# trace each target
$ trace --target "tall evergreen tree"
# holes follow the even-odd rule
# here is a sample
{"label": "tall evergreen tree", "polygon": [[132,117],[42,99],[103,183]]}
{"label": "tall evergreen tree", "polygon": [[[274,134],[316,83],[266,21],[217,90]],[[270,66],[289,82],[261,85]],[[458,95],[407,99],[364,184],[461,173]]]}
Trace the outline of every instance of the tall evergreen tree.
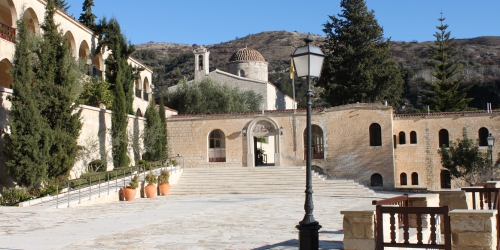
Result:
{"label": "tall evergreen tree", "polygon": [[10,99],[12,105],[9,114],[10,118],[8,124],[11,133],[5,135],[3,150],[6,158],[6,173],[19,185],[26,186],[30,186],[42,180],[47,175],[47,163],[51,141],[50,132],[45,120],[41,115],[38,102],[40,99],[40,86],[37,82],[36,72],[40,65],[40,62],[36,54],[39,49],[40,40],[26,25],[25,19],[22,18],[17,21],[18,30],[13,63],[11,74],[13,78],[13,93]]}
{"label": "tall evergreen tree", "polygon": [[64,11],[67,12],[71,6],[65,1],[67,0],[54,0],[55,7]]}
{"label": "tall evergreen tree", "polygon": [[384,41],[382,28],[378,24],[373,11],[368,11],[364,0],[342,0],[340,5],[343,10],[338,16],[329,16],[330,20],[325,23],[323,30],[326,34],[327,38],[323,47],[326,56],[321,77],[318,83],[324,90],[321,96],[333,106],[365,101],[369,103],[386,101],[394,107],[399,107],[403,88],[403,81],[395,61],[391,60],[390,45],[390,39]]}
{"label": "tall evergreen tree", "polygon": [[167,158],[168,156],[167,145],[168,147],[167,140],[167,128],[166,121],[165,108],[164,104],[163,97],[160,98],[159,109],[159,115],[161,128],[160,131],[160,158]]}
{"label": "tall evergreen tree", "polygon": [[94,1],[92,0],[85,0],[82,7],[82,12],[79,18],[80,23],[95,31],[96,25],[95,20],[96,16],[94,15],[92,11],[92,7],[94,6]]}
{"label": "tall evergreen tree", "polygon": [[50,148],[47,173],[49,178],[58,177],[66,177],[71,169],[74,165],[76,156],[80,147],[76,144],[81,130],[82,124],[80,120],[81,110],[77,110],[77,100],[80,93],[76,93],[75,90],[82,89],[80,85],[81,72],[78,71],[78,67],[68,48],[66,40],[58,30],[58,25],[56,25],[54,19],[55,10],[54,0],[47,0],[46,13],[42,27],[43,31],[43,39],[39,53],[41,69],[37,77],[40,82],[42,99],[41,112],[51,130],[53,141]]}
{"label": "tall evergreen tree", "polygon": [[434,70],[431,74],[437,81],[428,84],[430,90],[421,92],[423,98],[419,101],[425,105],[429,105],[435,112],[462,111],[468,109],[468,103],[474,98],[466,98],[467,92],[472,86],[462,86],[463,76],[458,76],[462,69],[458,61],[457,52],[455,45],[454,39],[450,37],[451,33],[446,31],[449,25],[443,24],[444,19],[441,14],[440,20],[440,25],[435,27],[439,30],[433,35],[436,39],[433,46],[429,46],[433,51],[430,57],[435,61],[432,64]]}
{"label": "tall evergreen tree", "polygon": [[112,121],[112,126],[111,130],[113,142],[113,155],[114,167],[124,167],[129,165],[130,161],[127,155],[127,148],[128,140],[126,128],[127,128],[127,114],[133,114],[132,104],[133,100],[133,81],[138,78],[139,71],[143,69],[133,67],[128,64],[128,59],[135,49],[125,38],[121,31],[118,21],[114,17],[108,21],[104,17],[96,28],[98,36],[98,44],[97,51],[104,52],[105,48],[112,52],[105,61],[106,67],[106,78],[111,84],[111,89],[114,93]]}
{"label": "tall evergreen tree", "polygon": [[157,160],[161,158],[162,150],[162,141],[161,143],[162,138],[161,129],[162,123],[161,123],[159,114],[156,108],[155,100],[153,99],[149,104],[147,109],[145,113],[146,123],[144,129],[144,136],[143,140],[144,142],[145,152],[143,155],[143,159],[150,161]]}

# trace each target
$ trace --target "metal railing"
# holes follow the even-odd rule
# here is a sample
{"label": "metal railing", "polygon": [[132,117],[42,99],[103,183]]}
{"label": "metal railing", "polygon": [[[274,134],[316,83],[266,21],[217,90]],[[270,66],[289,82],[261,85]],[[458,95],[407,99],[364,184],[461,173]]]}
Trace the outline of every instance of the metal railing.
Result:
{"label": "metal railing", "polygon": [[0,38],[2,38],[13,43],[16,43],[16,29],[8,25],[1,22],[0,23]]}
{"label": "metal railing", "polygon": [[[135,166],[127,167],[104,172],[98,172],[79,178],[68,180],[64,182],[56,184],[56,208],[59,208],[60,204],[64,204],[67,203],[67,207],[71,206],[69,202],[78,200],[78,204],[82,203],[82,199],[92,200],[92,195],[100,197],[105,192],[108,196],[111,190],[118,192],[119,188],[126,187],[134,175],[139,175],[140,180],[145,180],[146,173],[164,170],[168,170],[170,174],[175,173],[184,169],[184,160],[182,156],[176,156]],[[177,160],[178,167],[170,168],[169,165],[173,160]],[[182,166],[179,162],[182,157]]]}

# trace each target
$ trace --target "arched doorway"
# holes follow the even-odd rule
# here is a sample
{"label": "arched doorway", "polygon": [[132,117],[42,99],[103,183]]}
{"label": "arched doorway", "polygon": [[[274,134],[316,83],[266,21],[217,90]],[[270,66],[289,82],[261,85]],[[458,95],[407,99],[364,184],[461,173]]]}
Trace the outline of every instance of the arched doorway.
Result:
{"label": "arched doorway", "polygon": [[12,89],[13,79],[11,75],[8,71],[9,70],[12,68],[12,65],[8,59],[4,59],[0,61],[0,87],[5,88],[7,88]]}
{"label": "arched doorway", "polygon": [[383,178],[380,174],[376,173],[372,175],[370,179],[371,182],[370,186],[373,187],[383,187]]}
{"label": "arched doorway", "polygon": [[38,18],[35,12],[32,8],[28,8],[24,11],[23,18],[24,18],[29,29],[31,29],[35,34],[39,34],[40,32],[40,26]]}
{"label": "arched doorway", "polygon": [[[270,119],[266,118],[257,118],[250,123],[248,127],[247,142],[247,167],[254,167],[259,165],[263,165],[259,160],[259,149],[262,148],[264,152],[265,156],[261,156],[266,158],[266,166],[280,166],[281,162],[281,156],[279,144],[279,139],[280,135],[279,132],[279,128],[276,122]],[[262,141],[260,143],[258,138],[265,138],[266,142]]]}

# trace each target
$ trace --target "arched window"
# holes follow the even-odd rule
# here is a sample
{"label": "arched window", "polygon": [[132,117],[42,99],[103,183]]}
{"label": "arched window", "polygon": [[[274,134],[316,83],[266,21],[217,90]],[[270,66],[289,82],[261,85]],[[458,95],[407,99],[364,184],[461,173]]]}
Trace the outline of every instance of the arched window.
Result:
{"label": "arched window", "polygon": [[13,82],[13,78],[11,74],[8,71],[12,69],[12,65],[10,61],[6,58],[0,61],[0,87],[5,88],[10,88],[12,89]]}
{"label": "arched window", "polygon": [[405,132],[401,131],[399,134],[399,144],[406,144],[406,137]]}
{"label": "arched window", "polygon": [[439,147],[443,147],[444,144],[444,147],[449,147],[449,134],[447,130],[445,129],[441,129],[439,132]]}
{"label": "arched window", "polygon": [[225,162],[226,160],[225,140],[225,136],[223,132],[221,130],[217,129],[211,132],[209,136],[209,162]]}
{"label": "arched window", "polygon": [[383,185],[383,179],[381,175],[377,173],[371,176],[371,186],[374,187],[382,187]]}
{"label": "arched window", "polygon": [[382,145],[381,128],[379,124],[375,123],[374,123],[369,126],[370,141],[370,146],[380,146]]}
{"label": "arched window", "polygon": [[410,144],[417,144],[417,133],[415,131],[411,131],[410,134]]}
{"label": "arched window", "polygon": [[488,146],[487,138],[489,134],[489,132],[487,128],[483,127],[481,128],[480,128],[478,132],[479,142],[479,146]]}
{"label": "arched window", "polygon": [[245,77],[245,71],[241,69],[240,68],[239,75],[239,76],[244,77]]}
{"label": "arched window", "polygon": [[440,176],[441,184],[441,188],[444,189],[450,189],[451,187],[451,176],[449,171],[447,170],[441,170]]}
{"label": "arched window", "polygon": [[137,98],[141,98],[142,97],[141,86],[141,79],[136,79],[135,82],[135,95]]}
{"label": "arched window", "polygon": [[142,113],[139,107],[136,112],[136,116],[143,117]]}
{"label": "arched window", "polygon": [[400,185],[403,186],[407,185],[407,174],[403,172],[403,173],[400,174]]}
{"label": "arched window", "polygon": [[143,100],[148,101],[149,101],[150,93],[149,81],[147,77],[145,77],[143,83],[143,90],[142,88],[143,94]]}
{"label": "arched window", "polygon": [[[311,129],[311,135],[312,133],[311,141],[312,159],[324,159],[324,152],[323,135],[323,131],[320,126],[312,124]],[[308,129],[304,130],[304,159],[308,158],[307,157],[306,155],[307,153],[307,130]]]}
{"label": "arched window", "polygon": [[418,182],[418,173],[414,172],[413,172],[411,176],[411,179],[412,185],[416,185],[420,184]]}
{"label": "arched window", "polygon": [[203,70],[203,55],[199,55],[198,62],[199,68],[198,68],[200,71]]}

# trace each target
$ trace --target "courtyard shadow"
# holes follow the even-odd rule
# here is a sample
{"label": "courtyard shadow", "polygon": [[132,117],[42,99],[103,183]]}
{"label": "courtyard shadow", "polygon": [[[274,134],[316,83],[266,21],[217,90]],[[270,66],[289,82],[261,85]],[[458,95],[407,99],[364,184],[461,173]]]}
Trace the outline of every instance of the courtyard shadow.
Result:
{"label": "courtyard shadow", "polygon": [[[268,245],[256,248],[253,248],[253,250],[278,250],[293,249],[297,249],[299,244],[298,240],[296,239],[292,239],[290,240],[278,243],[272,245]],[[319,240],[319,249],[335,249],[342,250],[343,248],[343,242],[341,241],[325,241]],[[321,233],[319,234],[323,233],[325,232],[319,232]]]}

